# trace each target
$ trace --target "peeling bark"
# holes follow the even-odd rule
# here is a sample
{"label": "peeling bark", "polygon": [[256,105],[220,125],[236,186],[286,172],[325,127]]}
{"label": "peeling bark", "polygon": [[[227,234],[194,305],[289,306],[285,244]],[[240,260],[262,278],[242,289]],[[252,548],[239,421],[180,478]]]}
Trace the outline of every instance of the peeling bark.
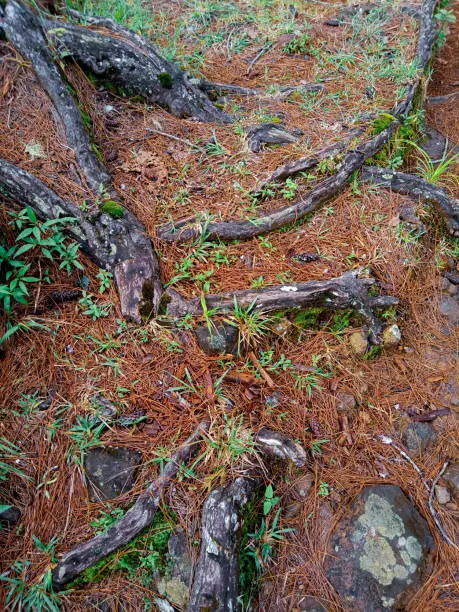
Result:
{"label": "peeling bark", "polygon": [[208,427],[208,423],[201,423],[193,433],[168,461],[159,477],[140,495],[135,503],[123,517],[119,519],[103,534],[97,536],[66,553],[52,572],[53,584],[55,588],[61,588],[80,574],[86,569],[115,550],[129,542],[147,526],[151,523],[161,502],[163,494],[183,463],[189,460],[196,452],[197,444]]}
{"label": "peeling bark", "polygon": [[[368,292],[375,282],[373,278],[359,278],[355,271],[348,271],[340,277],[328,280],[312,281],[279,286],[272,286],[261,289],[252,289],[205,296],[206,305],[209,310],[216,309],[217,314],[231,313],[234,309],[235,299],[241,308],[247,308],[253,304],[256,309],[263,312],[270,312],[288,309],[302,309],[312,307],[321,307],[326,309],[335,310],[353,308],[364,317],[369,328],[371,341],[375,344],[379,344],[379,336],[382,326],[374,312],[374,308],[383,308],[397,304],[398,300],[392,296],[369,297]],[[181,318],[187,314],[202,315],[202,309],[201,298],[184,299],[172,289],[168,291],[171,300],[167,307],[168,315],[177,318]]]}
{"label": "peeling bark", "polygon": [[459,236],[459,202],[449,196],[445,190],[428,182],[421,178],[413,175],[401,172],[397,172],[389,169],[371,166],[363,166],[361,173],[361,178],[366,181],[389,188],[394,191],[420,199],[421,201],[431,203],[435,208],[445,219],[448,229],[453,236]]}
{"label": "peeling bark", "polygon": [[241,522],[241,511],[248,501],[257,484],[256,480],[240,477],[228,486],[218,488],[211,493],[204,504],[202,513],[201,540],[200,556],[194,573],[193,584],[187,609],[188,612],[195,612],[209,610],[216,612],[235,612],[238,608],[239,582],[239,546]]}
{"label": "peeling bark", "polygon": [[52,190],[31,174],[5,160],[0,159],[0,192],[22,206],[30,206],[41,219],[53,219],[61,217],[74,217],[78,222],[69,225],[67,233],[80,244],[82,249],[100,267],[105,268],[113,273],[118,287],[123,315],[128,319],[137,322],[141,322],[141,312],[156,313],[163,290],[161,282],[159,265],[150,239],[142,225],[132,213],[125,208],[122,219],[114,219],[107,214],[99,213],[90,217],[86,215],[75,205],[62,199]]}

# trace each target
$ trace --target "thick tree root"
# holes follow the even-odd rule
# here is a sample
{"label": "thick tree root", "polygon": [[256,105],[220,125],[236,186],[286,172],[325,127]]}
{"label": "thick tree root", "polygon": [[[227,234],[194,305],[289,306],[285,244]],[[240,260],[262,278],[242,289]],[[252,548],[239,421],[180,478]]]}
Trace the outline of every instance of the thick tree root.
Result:
{"label": "thick tree root", "polygon": [[15,0],[8,0],[6,5],[3,26],[9,40],[15,48],[23,57],[31,62],[34,71],[41,85],[50,98],[56,109],[65,132],[68,145],[73,151],[78,164],[85,175],[89,188],[97,192],[101,185],[107,187],[110,183],[110,176],[94,152],[79,109],[62,76],[56,65],[46,40],[38,18],[30,9]]}
{"label": "thick tree root", "polygon": [[194,574],[193,584],[187,608],[188,612],[196,612],[202,610],[211,610],[215,612],[225,612],[238,610],[239,580],[239,570],[238,565],[241,518],[240,514],[257,485],[257,481],[249,478],[240,477],[227,486],[216,489],[209,496],[204,504],[202,513],[201,538],[200,556]]}
{"label": "thick tree root", "polygon": [[92,17],[83,17],[91,23],[109,30],[104,33],[55,20],[47,20],[42,23],[49,40],[62,57],[70,56],[84,68],[99,78],[108,80],[112,83],[127,90],[131,94],[138,95],[166,109],[178,117],[192,117],[202,121],[231,122],[232,118],[214,106],[199,88],[190,83],[185,73],[174,64],[162,57],[154,45],[141,36],[109,19]]}
{"label": "thick tree root", "polygon": [[[293,283],[289,285],[273,286],[262,289],[252,289],[205,296],[206,305],[209,310],[216,309],[217,314],[231,313],[234,309],[235,300],[240,308],[247,308],[253,305],[257,311],[270,312],[288,309],[303,309],[311,307],[320,307],[332,310],[352,308],[364,317],[369,329],[371,343],[379,344],[379,337],[382,327],[374,312],[374,308],[383,308],[396,305],[399,301],[391,296],[369,297],[368,292],[375,282],[373,278],[360,278],[355,271],[348,271],[340,277],[327,280]],[[168,315],[175,318],[183,318],[186,314],[203,315],[201,298],[184,299],[172,289],[167,292],[171,299],[167,306]]]}
{"label": "thick tree root", "polygon": [[189,460],[195,453],[198,444],[208,427],[208,423],[203,422],[167,462],[161,475],[140,495],[135,503],[123,517],[118,520],[103,534],[97,536],[78,546],[64,555],[52,573],[54,588],[61,588],[79,575],[86,569],[112,552],[130,541],[146,527],[151,523],[161,502],[163,495],[183,463]]}
{"label": "thick tree root", "polygon": [[[320,183],[309,192],[305,198],[289,206],[284,207],[272,213],[249,220],[235,220],[207,223],[205,227],[196,220],[164,225],[158,229],[158,235],[161,240],[179,243],[201,236],[205,228],[206,236],[210,239],[216,238],[224,240],[246,239],[278,229],[283,226],[301,219],[318,208],[322,204],[339,194],[350,181],[354,172],[360,169],[366,160],[376,154],[393,136],[399,124],[396,119],[381,133],[360,145],[346,154],[337,173]],[[407,93],[403,101],[392,110],[393,117],[400,118],[406,116],[412,109],[417,93],[421,90],[422,98],[425,98],[425,84],[424,72],[433,52],[436,30],[434,11],[439,0],[424,0],[420,12],[420,29],[417,47],[416,61],[419,69],[419,74],[407,88]]]}
{"label": "thick tree root", "polygon": [[431,203],[435,208],[445,219],[448,229],[453,236],[459,236],[459,202],[449,196],[445,190],[428,182],[421,178],[413,175],[395,171],[385,168],[364,165],[361,171],[361,178],[365,181],[371,182],[388,188],[394,191],[414,197],[424,202]]}
{"label": "thick tree root", "polygon": [[77,222],[69,225],[68,233],[81,244],[81,248],[100,266],[113,272],[119,291],[122,313],[128,319],[140,323],[142,314],[156,314],[162,293],[159,265],[150,240],[144,228],[134,215],[125,209],[122,219],[114,219],[110,216],[98,212],[97,215],[87,216],[75,205],[64,200],[43,183],[31,174],[0,158],[0,192],[22,206],[29,205],[41,219],[53,219],[61,217],[74,217]]}

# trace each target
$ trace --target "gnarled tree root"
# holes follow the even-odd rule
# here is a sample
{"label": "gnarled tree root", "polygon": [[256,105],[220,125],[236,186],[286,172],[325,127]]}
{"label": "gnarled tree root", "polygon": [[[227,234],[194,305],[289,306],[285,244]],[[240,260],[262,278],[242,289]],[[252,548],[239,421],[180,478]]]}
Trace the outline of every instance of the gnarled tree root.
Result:
{"label": "gnarled tree root", "polygon": [[238,609],[239,581],[239,548],[241,519],[240,514],[257,485],[257,480],[240,476],[228,486],[215,489],[209,496],[204,504],[202,514],[200,556],[194,574],[193,584],[187,609],[188,612],[195,612],[201,610],[211,610],[217,612],[225,612]]}
{"label": "gnarled tree root", "polygon": [[[367,323],[370,334],[370,341],[374,344],[378,344],[382,326],[374,312],[374,308],[383,308],[397,304],[398,300],[391,296],[369,297],[368,292],[375,282],[373,278],[360,278],[355,271],[348,271],[340,277],[327,280],[313,281],[277,286],[272,286],[261,289],[252,289],[205,296],[206,305],[209,310],[216,309],[217,314],[223,314],[233,312],[235,300],[240,308],[247,308],[252,306],[257,310],[263,312],[270,312],[288,309],[302,309],[312,307],[321,307],[332,310],[352,308],[362,315]],[[168,315],[177,318],[183,318],[186,314],[203,315],[201,298],[185,299],[169,288],[170,301],[167,306]]]}
{"label": "gnarled tree root", "polygon": [[180,448],[175,452],[165,466],[159,477],[140,495],[135,503],[123,517],[118,520],[104,533],[93,538],[78,546],[64,555],[52,573],[53,584],[55,588],[61,588],[80,574],[89,567],[112,552],[130,541],[146,527],[151,523],[161,502],[163,494],[169,485],[171,480],[177,473],[183,463],[187,461],[195,454],[197,446],[203,434],[208,429],[208,422],[202,422]]}
{"label": "gnarled tree root", "polygon": [[401,172],[397,172],[390,169],[364,165],[360,175],[363,180],[386,187],[396,192],[411,196],[424,202],[431,203],[435,208],[445,219],[448,229],[453,236],[459,236],[459,202],[449,196],[447,192],[442,188],[432,184],[421,178],[414,175]]}
{"label": "gnarled tree root", "polygon": [[[339,194],[351,180],[354,172],[360,170],[366,160],[375,155],[393,136],[399,124],[397,119],[379,134],[350,151],[345,156],[337,173],[320,183],[309,192],[304,199],[264,216],[260,216],[251,220],[234,220],[206,223],[205,227],[197,220],[179,222],[164,225],[158,228],[159,239],[170,242],[181,243],[200,236],[205,229],[206,235],[209,239],[217,238],[223,240],[246,239],[278,229],[283,226],[301,219],[318,208],[322,204]],[[411,111],[418,91],[425,97],[425,83],[424,72],[433,52],[436,30],[434,11],[439,0],[425,0],[419,11],[420,19],[420,29],[417,47],[416,60],[420,73],[407,88],[406,96],[391,112],[396,119],[406,116]]]}
{"label": "gnarled tree root", "polygon": [[61,217],[72,217],[76,219],[76,223],[69,224],[68,232],[81,246],[82,250],[101,267],[112,271],[119,291],[122,313],[128,319],[137,322],[141,322],[141,313],[152,314],[156,313],[163,290],[161,282],[159,265],[150,240],[143,226],[134,215],[125,209],[122,219],[113,219],[110,215],[99,213],[91,217],[87,216],[75,205],[64,200],[51,189],[31,174],[5,160],[0,159],[0,192],[22,206],[30,206],[40,219],[53,219]]}

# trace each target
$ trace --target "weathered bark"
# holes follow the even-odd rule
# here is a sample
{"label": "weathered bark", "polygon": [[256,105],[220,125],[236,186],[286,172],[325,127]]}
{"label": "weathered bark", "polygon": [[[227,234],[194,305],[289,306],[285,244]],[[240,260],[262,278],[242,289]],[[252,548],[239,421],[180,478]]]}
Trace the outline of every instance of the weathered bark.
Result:
{"label": "weathered bark", "polygon": [[[334,197],[349,183],[354,172],[360,169],[366,160],[376,154],[393,136],[399,124],[396,120],[379,134],[347,153],[337,173],[320,183],[309,192],[305,198],[289,206],[283,207],[272,213],[249,220],[233,220],[210,223],[205,226],[206,236],[210,239],[216,238],[224,240],[246,239],[275,230],[289,223],[297,221],[317,209],[320,205]],[[419,90],[425,87],[424,72],[432,55],[436,32],[434,13],[438,0],[424,0],[423,6],[419,9],[420,29],[417,47],[416,60],[419,70],[419,74],[408,87],[405,99],[391,111],[396,119],[404,117],[410,113]],[[158,235],[161,240],[179,243],[201,236],[204,228],[195,219],[161,226],[158,230]],[[425,91],[421,91],[422,97],[425,98]]]}
{"label": "weathered bark", "polygon": [[195,454],[198,442],[208,427],[208,423],[203,422],[176,452],[170,458],[159,477],[140,495],[135,503],[123,517],[119,519],[103,534],[97,536],[78,546],[64,555],[52,573],[54,588],[61,588],[99,560],[130,541],[146,527],[151,523],[161,502],[163,494],[183,463],[187,461]]}
{"label": "weathered bark", "polygon": [[232,118],[214,106],[202,92],[188,81],[186,74],[175,65],[162,57],[154,45],[139,35],[109,19],[92,17],[84,19],[109,31],[101,32],[54,20],[44,20],[43,26],[49,41],[63,57],[70,57],[99,78],[105,79],[135,95],[140,95],[151,102],[159,105],[179,117],[193,117],[202,121],[231,122]]}
{"label": "weathered bark", "polygon": [[215,612],[229,612],[238,610],[239,580],[239,546],[241,522],[240,513],[248,501],[257,484],[257,480],[241,477],[227,486],[216,489],[209,496],[204,504],[202,515],[200,556],[194,573],[193,584],[187,608],[188,612],[194,612],[208,610]]}
{"label": "weathered bark", "polygon": [[62,217],[73,217],[78,221],[69,225],[68,234],[80,243],[82,250],[90,256],[99,266],[112,271],[118,287],[123,315],[129,319],[140,323],[142,313],[148,314],[157,312],[162,292],[159,265],[150,240],[143,226],[131,212],[125,209],[122,219],[114,219],[109,215],[98,212],[92,216],[86,215],[75,205],[64,200],[34,176],[5,160],[0,159],[0,192],[22,206],[29,205],[41,219],[52,219]]}
{"label": "weathered bark", "polygon": [[448,229],[453,236],[459,236],[459,202],[449,196],[445,190],[428,182],[421,178],[413,175],[401,172],[397,172],[389,169],[372,166],[363,166],[361,173],[361,178],[366,181],[389,188],[394,191],[414,197],[424,202],[431,203],[435,208],[445,219]]}
{"label": "weathered bark", "polygon": [[[261,289],[252,289],[205,296],[206,305],[209,310],[216,309],[217,314],[223,314],[233,312],[235,300],[240,308],[247,308],[253,305],[257,311],[270,312],[288,309],[302,309],[314,306],[332,310],[352,308],[362,315],[366,321],[370,332],[370,339],[374,344],[378,344],[381,325],[373,310],[398,304],[398,300],[392,296],[369,297],[368,292],[375,282],[373,278],[359,278],[355,271],[348,271],[340,277],[328,280],[314,281],[278,286],[272,286]],[[169,290],[170,301],[167,307],[167,314],[173,317],[181,318],[187,314],[201,315],[203,312],[200,298],[184,299],[173,290]]]}
{"label": "weathered bark", "polygon": [[41,85],[48,95],[55,107],[64,128],[68,145],[73,151],[79,166],[85,175],[89,188],[97,192],[101,185],[106,188],[110,183],[110,176],[94,152],[79,109],[53,59],[38,18],[30,9],[15,0],[8,0],[4,12],[4,19],[3,26],[7,37],[14,47],[23,57],[31,62],[34,71]]}

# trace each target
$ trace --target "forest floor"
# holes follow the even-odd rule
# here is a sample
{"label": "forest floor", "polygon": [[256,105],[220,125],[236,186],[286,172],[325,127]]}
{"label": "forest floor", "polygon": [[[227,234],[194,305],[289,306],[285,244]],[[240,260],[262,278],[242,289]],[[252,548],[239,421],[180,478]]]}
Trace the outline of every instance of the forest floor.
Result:
{"label": "forest floor", "polygon": [[[343,5],[332,2],[228,2],[184,1],[132,3],[85,1],[85,12],[109,14],[150,36],[166,55],[191,72],[213,81],[267,89],[271,96],[223,98],[221,104],[241,118],[233,125],[213,125],[178,119],[162,110],[94,85],[77,66],[66,66],[66,74],[86,106],[81,109],[93,129],[94,140],[125,202],[147,228],[160,258],[164,282],[187,296],[337,277],[347,270],[369,268],[384,293],[399,298],[399,306],[385,312],[386,320],[402,330],[399,345],[357,356],[349,340],[363,325],[351,311],[334,314],[312,310],[255,320],[248,315],[238,321],[260,363],[245,354],[208,356],[199,346],[193,329],[204,322],[185,317],[178,337],[161,319],[137,327],[123,321],[115,287],[100,290],[102,280],[97,266],[81,254],[82,271],[67,273],[45,258],[31,260],[31,273],[44,279],[33,287],[29,305],[16,309],[17,320],[39,322],[44,328],[18,332],[1,347],[0,378],[2,415],[0,434],[21,449],[15,464],[29,479],[12,474],[1,490],[1,503],[14,505],[22,514],[17,524],[1,530],[2,571],[18,561],[31,561],[26,582],[37,580],[50,568],[50,556],[40,545],[57,538],[53,551],[58,555],[93,535],[126,510],[157,473],[158,466],[206,415],[211,419],[209,434],[192,468],[183,471],[164,502],[161,517],[135,545],[121,550],[60,598],[63,610],[102,609],[92,602],[105,598],[115,610],[154,609],[154,569],[163,563],[164,539],[178,524],[186,531],[192,560],[198,553],[201,505],[209,492],[241,472],[241,451],[250,452],[251,435],[264,426],[286,433],[309,451],[308,467],[270,471],[284,532],[257,569],[247,554],[242,570],[246,609],[295,610],[304,594],[315,596],[328,611],[344,609],[323,568],[330,534],[348,504],[367,484],[396,483],[411,497],[431,528],[436,548],[429,577],[410,603],[409,610],[456,610],[458,593],[454,550],[442,539],[429,510],[429,496],[414,468],[376,435],[389,435],[404,448],[406,427],[430,411],[448,409],[432,421],[429,448],[414,457],[427,482],[433,481],[446,459],[457,459],[459,392],[457,376],[457,329],[445,307],[444,297],[458,298],[442,273],[458,271],[459,243],[448,234],[431,210],[405,196],[356,181],[334,200],[300,222],[258,238],[227,244],[202,240],[178,246],[157,240],[158,225],[202,212],[224,218],[246,218],[255,212],[250,192],[279,165],[339,141],[354,127],[391,108],[402,96],[415,51],[417,24],[412,16],[384,9],[347,19],[342,26],[326,25]],[[0,94],[1,156],[32,172],[63,196],[84,206],[89,191],[75,180],[73,156],[56,131],[52,109],[28,64],[1,41]],[[428,101],[459,90],[459,6],[451,5],[457,17],[433,63],[426,110],[412,115],[410,138],[420,144],[423,122],[458,143],[458,97]],[[84,454],[99,444],[138,450],[142,457],[132,488],[110,501],[90,501],[84,475]],[[251,153],[245,135],[247,127],[266,122],[281,125],[297,136],[295,142]],[[273,210],[301,193],[336,161],[328,159],[313,172],[293,179],[262,202],[263,210]],[[100,410],[99,397],[110,399],[121,416],[134,416],[135,425],[94,428],[88,418]],[[400,141],[378,161],[413,172],[420,171],[420,153]],[[452,500],[437,507],[438,517],[449,535],[456,532],[459,506]],[[83,301],[47,306],[52,291],[84,287]],[[293,86],[321,82],[327,89],[278,98],[275,85]],[[0,208],[0,225],[11,245],[15,242],[6,200]],[[400,212],[413,205],[420,225],[407,228]],[[251,386],[225,380],[227,374],[255,376],[257,383]],[[296,495],[296,484],[310,474],[312,485],[306,497]],[[443,185],[457,198],[457,180]],[[339,403],[347,404],[345,430]],[[258,571],[260,589],[249,586]],[[266,517],[272,529],[275,511]]]}

